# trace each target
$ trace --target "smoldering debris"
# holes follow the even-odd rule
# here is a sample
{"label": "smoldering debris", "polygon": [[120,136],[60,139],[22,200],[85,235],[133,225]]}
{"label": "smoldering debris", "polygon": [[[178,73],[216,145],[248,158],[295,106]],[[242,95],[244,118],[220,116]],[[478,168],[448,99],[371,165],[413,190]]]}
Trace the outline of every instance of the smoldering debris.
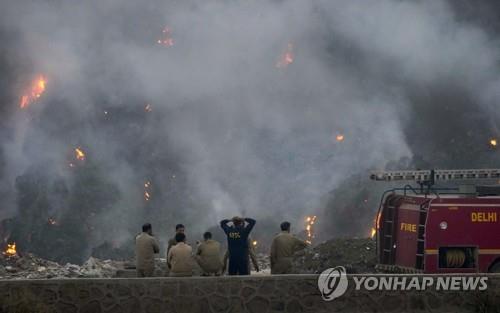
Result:
{"label": "smoldering debris", "polygon": [[308,249],[296,254],[294,261],[294,271],[304,274],[309,273],[320,273],[329,268],[339,266],[344,266],[348,273],[373,273],[376,271],[375,266],[377,262],[376,251],[376,243],[374,239],[368,238],[347,238],[343,239],[335,239],[326,241],[312,248]]}
{"label": "smoldering debris", "polygon": [[[77,278],[101,278],[124,277],[135,277],[135,262],[133,258],[125,261],[104,260],[91,257],[82,265],[77,265],[69,263],[62,265],[56,262],[45,260],[30,253],[8,257],[4,255],[0,255],[0,279],[54,279]],[[368,238],[347,238],[326,241],[316,246],[305,249],[294,256],[293,269],[295,273],[304,274],[320,273],[327,268],[344,265],[349,273],[373,273],[377,271],[375,267],[376,263],[375,240]],[[257,253],[256,257],[260,272],[256,272],[251,264],[252,275],[270,275],[270,262],[269,255],[265,253]],[[155,260],[155,271],[154,276],[159,277],[169,276],[165,258],[157,258]],[[194,261],[193,275],[197,276],[201,275],[201,270]]]}
{"label": "smoldering debris", "polygon": [[106,278],[115,277],[118,270],[123,268],[123,262],[119,262],[108,260],[102,260],[91,257],[82,265],[77,265],[69,263],[62,265],[55,262],[46,260],[38,257],[28,252],[27,254],[4,257],[0,257],[0,279],[51,279],[74,278]]}

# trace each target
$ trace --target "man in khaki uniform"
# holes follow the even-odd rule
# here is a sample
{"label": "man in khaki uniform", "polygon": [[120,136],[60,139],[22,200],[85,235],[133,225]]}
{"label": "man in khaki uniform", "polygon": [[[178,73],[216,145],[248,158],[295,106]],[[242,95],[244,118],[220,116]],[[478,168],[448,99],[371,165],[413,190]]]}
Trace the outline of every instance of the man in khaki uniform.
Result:
{"label": "man in khaki uniform", "polygon": [[142,226],[142,233],[136,237],[136,268],[138,277],[149,277],[153,276],[154,271],[155,267],[154,260],[154,254],[159,252],[159,248],[158,244],[156,240],[152,234],[152,228],[151,224],[147,223]]}
{"label": "man in khaki uniform", "polygon": [[[259,272],[260,270],[259,266],[253,243],[253,241],[250,236],[248,239],[248,254],[251,262],[256,272]],[[225,273],[226,271],[229,258],[229,250],[226,250],[226,252],[224,256],[223,261],[222,273]],[[251,271],[250,266],[250,262],[248,262],[249,270],[249,274]]]}
{"label": "man in khaki uniform", "polygon": [[280,224],[281,232],[273,240],[271,247],[271,253],[270,257],[271,265],[271,274],[292,274],[292,258],[295,252],[299,251],[307,247],[307,243],[301,240],[294,236],[290,232],[290,222],[284,222]]}
{"label": "man in khaki uniform", "polygon": [[216,241],[211,239],[213,235],[209,232],[205,232],[203,236],[205,240],[198,246],[195,258],[201,268],[203,272],[203,276],[209,276],[212,274],[218,276],[221,274],[221,270],[222,266],[221,259],[220,243]]}
{"label": "man in khaki uniform", "polygon": [[[182,224],[177,224],[176,227],[176,234],[181,233],[185,234],[185,226]],[[174,236],[174,238],[171,238],[168,242],[167,251],[167,255],[171,247],[172,247],[176,245],[175,234]]]}
{"label": "man in khaki uniform", "polygon": [[167,254],[167,264],[170,270],[169,276],[174,277],[179,277],[192,276],[193,265],[192,254],[192,248],[185,243],[186,237],[184,233],[178,233],[175,238],[176,240],[176,245],[170,248],[169,252]]}

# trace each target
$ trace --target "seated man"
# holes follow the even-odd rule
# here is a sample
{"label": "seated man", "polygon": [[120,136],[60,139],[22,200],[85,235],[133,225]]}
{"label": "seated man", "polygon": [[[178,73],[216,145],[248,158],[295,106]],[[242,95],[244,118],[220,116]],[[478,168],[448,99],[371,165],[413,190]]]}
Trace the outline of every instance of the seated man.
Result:
{"label": "seated man", "polygon": [[221,269],[222,265],[221,262],[220,247],[220,243],[216,241],[211,239],[213,235],[209,232],[205,232],[203,236],[204,240],[198,247],[195,258],[201,268],[203,272],[202,276],[207,276],[214,275],[219,276],[221,273]]}
{"label": "seated man", "polygon": [[[184,233],[185,235],[185,226],[182,224],[177,224],[175,227],[175,234],[176,234],[180,233]],[[174,237],[170,239],[169,238],[167,249],[167,254],[171,247],[176,245],[175,235],[174,236]]]}
{"label": "seated man", "polygon": [[290,232],[290,223],[286,221],[280,224],[281,232],[272,241],[270,257],[271,267],[271,274],[291,274],[293,270],[292,267],[292,262],[294,253],[303,249],[307,247],[307,243],[294,236]]}
{"label": "seated man", "polygon": [[192,276],[193,265],[192,260],[192,248],[185,243],[186,237],[184,233],[177,233],[175,237],[176,245],[171,247],[167,254],[167,264],[170,270],[169,276],[173,277],[177,277]]}
{"label": "seated man", "polygon": [[154,254],[159,253],[159,248],[158,244],[156,240],[153,236],[151,224],[147,223],[142,226],[142,233],[136,237],[136,261],[137,277],[152,277],[154,273],[155,266],[154,259]]}

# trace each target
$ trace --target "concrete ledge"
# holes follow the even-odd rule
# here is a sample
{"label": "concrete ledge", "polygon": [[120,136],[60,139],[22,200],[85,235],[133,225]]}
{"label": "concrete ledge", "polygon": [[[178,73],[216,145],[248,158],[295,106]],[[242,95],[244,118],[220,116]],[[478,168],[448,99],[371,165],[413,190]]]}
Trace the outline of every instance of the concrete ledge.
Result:
{"label": "concrete ledge", "polygon": [[[358,276],[349,276],[349,287],[344,295],[330,302],[323,301],[317,286],[317,275],[285,275],[277,276],[223,277],[159,278],[142,279],[134,278],[98,279],[35,280],[0,281],[0,313],[47,313],[90,313],[195,312],[255,312],[259,313],[274,312],[454,312],[500,312],[500,275],[488,275],[488,289],[484,291],[438,291],[430,289],[423,291],[379,291],[356,290],[353,278]],[[398,275],[402,277],[417,277],[421,280],[431,275]]]}

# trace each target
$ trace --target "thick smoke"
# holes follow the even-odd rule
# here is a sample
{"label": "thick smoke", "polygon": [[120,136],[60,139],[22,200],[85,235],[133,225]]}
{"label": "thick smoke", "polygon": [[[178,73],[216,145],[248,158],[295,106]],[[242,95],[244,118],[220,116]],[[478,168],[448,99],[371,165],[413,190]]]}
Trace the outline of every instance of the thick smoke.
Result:
{"label": "thick smoke", "polygon": [[[408,158],[426,160],[420,164],[443,168],[495,166],[497,155],[487,142],[497,135],[498,44],[493,25],[483,25],[480,17],[492,10],[471,8],[461,2],[385,0],[371,3],[364,1],[138,1],[96,0],[80,2],[45,0],[41,1],[4,1],[0,15],[0,66],[2,73],[0,84],[0,165],[2,205],[1,218],[15,218],[2,226],[27,249],[42,253],[59,248],[73,260],[83,260],[92,248],[108,240],[116,246],[128,245],[142,223],[151,220],[156,231],[164,240],[177,222],[184,222],[192,235],[213,226],[220,218],[240,214],[276,223],[287,218],[300,229],[304,215],[322,212],[326,207],[325,236],[340,235],[338,225],[347,225],[354,215],[361,222],[348,230],[351,235],[365,235],[376,204],[372,197],[356,194],[367,186],[345,181],[353,174],[364,178],[368,169],[384,169],[388,162]],[[47,76],[47,89],[40,99],[22,111],[19,107],[19,97],[38,73]],[[362,201],[365,209],[355,214],[330,214],[348,210],[350,201]],[[294,61],[285,68],[275,66],[290,45]],[[165,27],[169,27],[174,46],[157,44]],[[83,163],[74,159],[74,149],[80,146],[87,155]],[[342,199],[329,199],[328,192],[340,185]],[[149,202],[144,199],[145,182],[151,182]],[[277,229],[256,229],[269,235]],[[46,222],[49,218],[58,221],[56,226]]]}

